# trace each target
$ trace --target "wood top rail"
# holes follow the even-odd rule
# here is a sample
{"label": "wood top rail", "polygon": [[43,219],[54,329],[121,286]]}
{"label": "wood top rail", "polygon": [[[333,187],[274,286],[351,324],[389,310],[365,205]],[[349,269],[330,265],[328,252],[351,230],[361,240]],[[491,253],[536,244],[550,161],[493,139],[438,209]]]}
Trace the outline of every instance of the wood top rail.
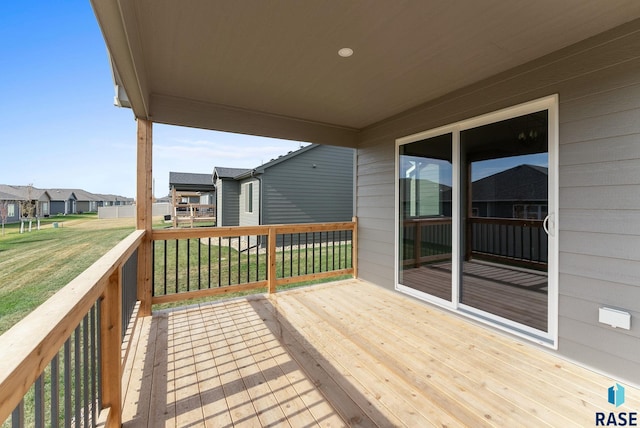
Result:
{"label": "wood top rail", "polygon": [[132,233],[54,295],[6,332],[0,336],[0,420],[5,420],[66,341],[73,331],[93,305],[104,292],[111,274],[123,264],[139,246],[145,234],[145,230],[137,230]]}
{"label": "wood top rail", "polygon": [[445,217],[437,218],[420,218],[406,219],[402,222],[404,226],[409,226],[417,224],[423,225],[424,224],[434,225],[443,224],[452,224],[452,217]]}
{"label": "wood top rail", "polygon": [[479,224],[485,224],[504,225],[526,227],[543,227],[543,220],[530,219],[508,218],[481,217],[472,217],[468,219],[470,223]]}
{"label": "wood top rail", "polygon": [[152,235],[152,240],[187,239],[229,237],[247,236],[268,235],[270,230],[274,230],[276,234],[305,233],[347,230],[354,230],[356,226],[356,222],[333,222],[329,223],[319,223],[299,224],[293,225],[287,224],[255,226],[205,227],[194,229],[169,229],[153,230]]}

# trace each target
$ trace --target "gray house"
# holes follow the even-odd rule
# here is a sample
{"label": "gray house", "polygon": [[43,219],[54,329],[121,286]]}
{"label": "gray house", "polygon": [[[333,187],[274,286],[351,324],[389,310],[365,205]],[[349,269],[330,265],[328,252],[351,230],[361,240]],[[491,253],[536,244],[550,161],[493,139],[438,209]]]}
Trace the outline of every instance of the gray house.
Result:
{"label": "gray house", "polygon": [[169,187],[171,192],[184,192],[197,195],[189,196],[188,202],[200,204],[215,205],[215,186],[213,182],[211,174],[176,172],[169,172]]}
{"label": "gray house", "polygon": [[[356,148],[355,214],[358,218],[358,277],[371,283],[443,308],[456,317],[537,345],[564,358],[639,386],[640,380],[640,143],[640,2],[635,0],[585,1],[568,2],[458,2],[408,1],[401,8],[393,2],[349,2],[348,9],[323,2],[232,3],[220,14],[218,2],[203,2],[192,8],[164,1],[162,9],[141,1],[125,10],[120,2],[92,2],[114,65],[119,105],[130,107],[137,118],[155,122]],[[482,296],[489,306],[474,301],[473,260],[465,251],[467,224],[472,216],[470,189],[474,170],[516,159],[539,159],[548,172],[545,229],[549,262],[535,290],[511,287],[526,292],[517,306],[495,294]],[[446,224],[452,229],[450,265],[403,266],[404,221]],[[415,176],[452,188],[452,215],[439,212],[441,193],[399,192],[400,182]],[[428,288],[425,277],[414,287],[405,281],[408,270],[438,269],[443,293]],[[431,207],[426,219],[415,218],[419,205]],[[170,18],[180,12],[185,25],[178,25]],[[182,65],[178,71],[166,58],[174,58]],[[485,281],[500,286],[491,272]],[[608,322],[614,313],[622,322]]]}
{"label": "gray house", "polygon": [[5,223],[11,223],[18,222],[20,218],[20,213],[18,201],[16,195],[7,193],[0,191],[0,204],[7,209],[7,218],[5,219]]}
{"label": "gray house", "polygon": [[354,153],[353,149],[322,145],[312,144],[289,153],[253,169],[244,169],[214,168],[214,175],[218,188],[219,210],[219,226],[242,226],[343,221],[350,221],[353,215],[353,199]]}
{"label": "gray house", "polygon": [[21,203],[30,199],[34,210],[32,215],[39,217],[49,216],[50,212],[50,195],[46,190],[36,188],[31,186],[17,185],[0,185],[0,201],[4,200],[8,202],[8,217],[7,222],[18,221],[23,214],[21,211]]}
{"label": "gray house", "polygon": [[213,174],[213,180],[216,190],[216,226],[238,226],[240,209],[239,204],[240,184],[236,177],[249,173],[250,169],[219,167],[214,167]]}
{"label": "gray house", "polygon": [[73,214],[77,213],[77,197],[72,189],[48,189],[51,196],[51,212],[53,215],[64,214]]}

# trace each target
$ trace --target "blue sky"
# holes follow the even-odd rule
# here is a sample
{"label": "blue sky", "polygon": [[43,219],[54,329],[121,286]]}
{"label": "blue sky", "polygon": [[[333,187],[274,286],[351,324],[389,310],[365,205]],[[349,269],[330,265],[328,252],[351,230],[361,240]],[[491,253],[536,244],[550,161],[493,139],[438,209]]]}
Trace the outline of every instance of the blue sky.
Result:
{"label": "blue sky", "polygon": [[[0,131],[0,184],[22,185],[30,183],[39,188],[81,188],[94,193],[111,193],[135,197],[135,157],[136,125],[131,110],[113,107],[114,90],[105,45],[88,0],[67,1],[4,1],[0,3]],[[210,173],[214,166],[253,167],[301,146],[295,142],[154,124],[153,172],[156,197],[168,194],[168,171]]]}

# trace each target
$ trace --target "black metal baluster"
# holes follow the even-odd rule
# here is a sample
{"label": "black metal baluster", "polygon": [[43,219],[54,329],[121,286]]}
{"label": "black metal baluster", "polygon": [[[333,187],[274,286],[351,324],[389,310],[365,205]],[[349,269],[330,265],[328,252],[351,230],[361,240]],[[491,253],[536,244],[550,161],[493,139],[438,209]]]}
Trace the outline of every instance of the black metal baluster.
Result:
{"label": "black metal baluster", "polygon": [[247,269],[246,267],[247,273],[247,283],[251,283],[250,274],[251,271],[250,266],[250,256],[251,238],[248,234],[246,237],[247,243],[247,251],[246,249],[247,257]]}
{"label": "black metal baluster", "polygon": [[186,290],[190,292],[190,239],[187,239],[186,242]]}
{"label": "black metal baluster", "polygon": [[34,405],[35,427],[40,428],[45,427],[45,400],[44,387],[43,383],[44,373],[42,373],[36,380],[34,386]]}
{"label": "black metal baluster", "polygon": [[88,413],[89,405],[89,324],[88,326],[89,318],[88,313],[83,319],[82,325],[83,339],[83,358],[82,362],[83,380],[83,399],[84,419],[84,426],[89,427],[89,411]]}
{"label": "black metal baluster", "polygon": [[342,246],[342,230],[341,230],[339,231],[338,232],[339,245],[338,250],[339,248],[338,255],[338,269],[341,269],[342,267],[342,256],[341,252]]}
{"label": "black metal baluster", "polygon": [[332,231],[332,270],[335,270],[335,231],[336,230]]}
{"label": "black metal baluster", "polygon": [[309,233],[305,232],[305,275],[308,274],[308,234]]}
{"label": "black metal baluster", "polygon": [[198,290],[202,289],[201,288],[201,238],[198,238],[198,252],[197,250],[198,256]]}
{"label": "black metal baluster", "polygon": [[13,411],[12,414],[12,428],[23,428],[24,426],[24,399],[20,401],[20,402]]}
{"label": "black metal baluster", "polygon": [[163,240],[164,252],[163,259],[164,257],[163,281],[164,283],[164,295],[167,295],[167,240]]}
{"label": "black metal baluster", "polygon": [[237,261],[238,268],[237,283],[238,284],[242,283],[241,282],[241,237],[239,236],[237,237],[238,241]]}
{"label": "black metal baluster", "polygon": [[75,403],[74,407],[75,411],[75,425],[78,426],[80,425],[81,415],[81,384],[80,386],[81,377],[80,350],[81,352],[80,333],[80,326],[77,326],[74,332],[74,360],[73,364],[74,368],[74,397]]}
{"label": "black metal baluster", "polygon": [[231,285],[231,254],[232,256],[231,247],[231,242],[232,238],[230,237],[228,237],[228,244],[227,242],[228,248],[228,285]]}
{"label": "black metal baluster", "polygon": [[321,272],[323,271],[322,266],[322,232],[319,232],[320,237],[319,238],[319,272]]}
{"label": "black metal baluster", "polygon": [[260,237],[256,236],[256,281],[258,281],[260,280],[259,271],[259,249],[261,240]]}
{"label": "black metal baluster", "polygon": [[178,293],[179,281],[178,282],[179,262],[179,258],[178,260],[179,254],[179,242],[176,238],[175,243],[175,293]]}
{"label": "black metal baluster", "polygon": [[290,255],[290,276],[293,277],[293,234],[289,234],[289,243],[290,251],[289,249]]}
{"label": "black metal baluster", "polygon": [[218,258],[217,256],[218,264],[218,279],[217,286],[220,287],[222,283],[222,279],[221,274],[222,274],[221,263],[222,259],[221,254],[221,237],[218,237],[218,247],[217,245],[218,251]]}
{"label": "black metal baluster", "polygon": [[97,305],[94,304],[90,312],[90,317],[91,329],[90,333],[91,339],[91,394],[92,422],[92,426],[96,426],[98,408],[96,402],[96,367],[97,361],[96,357],[97,349],[96,326],[96,317]]}
{"label": "black metal baluster", "polygon": [[156,281],[155,276],[156,272],[155,263],[156,242],[154,241],[153,240],[151,245],[152,251],[152,276],[151,280],[152,284],[152,296],[156,296],[155,289]]}
{"label": "black metal baluster", "polygon": [[281,277],[285,277],[285,251],[285,236],[284,234],[282,235],[281,248],[282,261],[281,266]]}
{"label": "black metal baluster", "polygon": [[50,364],[51,371],[50,372],[51,379],[50,384],[50,392],[51,396],[50,409],[50,424],[52,428],[57,428],[59,425],[59,388],[60,384],[59,373],[59,354],[56,354],[53,358]]}
{"label": "black metal baluster", "polygon": [[211,237],[209,237],[208,240],[208,287],[210,290],[211,286]]}
{"label": "black metal baluster", "polygon": [[300,243],[300,233],[298,233],[297,236],[297,275],[300,276],[300,250],[301,252]]}
{"label": "black metal baluster", "polygon": [[96,408],[99,409],[101,408],[102,400],[102,373],[101,369],[102,367],[101,363],[102,359],[101,336],[101,304],[102,300],[98,300],[96,306],[97,310],[96,323],[96,348],[97,356],[96,360],[97,380],[97,401]]}

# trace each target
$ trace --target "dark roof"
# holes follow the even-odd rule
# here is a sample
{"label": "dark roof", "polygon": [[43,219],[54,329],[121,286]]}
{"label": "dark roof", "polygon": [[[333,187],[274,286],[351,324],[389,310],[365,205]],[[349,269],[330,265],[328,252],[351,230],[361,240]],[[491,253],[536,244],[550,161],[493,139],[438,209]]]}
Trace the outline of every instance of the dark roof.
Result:
{"label": "dark roof", "polygon": [[214,167],[214,176],[216,175],[220,178],[234,178],[241,175],[248,173],[252,171],[252,169],[240,168]]}
{"label": "dark roof", "polygon": [[0,200],[15,200],[17,199],[16,195],[11,194],[0,191]]}
{"label": "dark roof", "polygon": [[74,189],[59,189],[53,188],[51,189],[47,189],[50,195],[52,201],[68,200],[73,199],[78,200],[77,195],[74,194]]}
{"label": "dark roof", "polygon": [[289,151],[286,155],[282,155],[277,158],[273,159],[266,163],[256,168],[259,172],[264,172],[264,170],[277,164],[287,160],[309,150],[319,147],[319,144],[311,144],[306,146],[302,147],[297,150],[293,151]]}
{"label": "dark roof", "polygon": [[99,199],[97,200],[105,202],[108,201],[114,202],[117,201],[129,202],[133,202],[135,200],[132,198],[126,197],[118,195],[108,194],[95,194]]}
{"label": "dark roof", "polygon": [[319,146],[319,144],[311,144],[294,151],[289,151],[287,154],[279,156],[260,166],[253,169],[232,168],[218,167],[214,167],[214,174],[217,173],[219,178],[232,178],[238,180],[246,178],[251,175],[251,173],[255,172],[259,174],[263,173],[268,168],[285,161],[302,153],[315,148]]}
{"label": "dark roof", "polygon": [[175,186],[176,190],[210,191],[214,191],[215,188],[211,174],[176,172],[169,172],[169,187],[171,188]]}
{"label": "dark roof", "polygon": [[545,167],[523,164],[481,179],[472,183],[473,202],[490,201],[525,201],[546,200],[548,193],[548,169]]}
{"label": "dark roof", "polygon": [[29,195],[29,192],[31,192],[31,200],[40,200],[45,194],[47,198],[49,198],[49,194],[46,190],[33,187],[29,190],[29,186],[21,185],[4,185],[0,184],[0,190],[6,195],[12,195],[14,200],[26,200]]}

